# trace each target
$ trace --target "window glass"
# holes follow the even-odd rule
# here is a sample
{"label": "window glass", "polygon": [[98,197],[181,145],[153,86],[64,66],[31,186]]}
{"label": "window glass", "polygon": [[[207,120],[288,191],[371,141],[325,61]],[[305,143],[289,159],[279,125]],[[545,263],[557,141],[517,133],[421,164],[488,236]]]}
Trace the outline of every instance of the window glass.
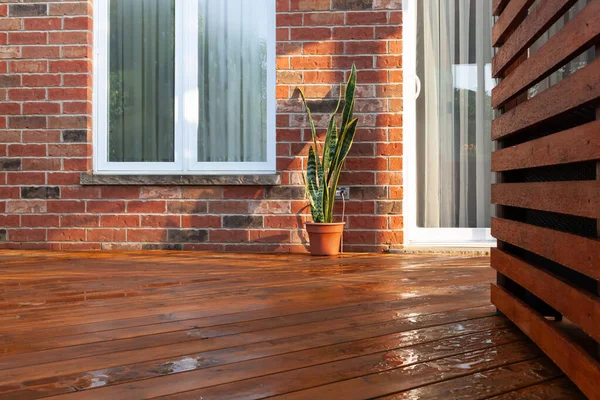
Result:
{"label": "window glass", "polygon": [[174,162],[175,49],[175,0],[110,0],[109,74],[109,119],[108,160],[112,162]]}
{"label": "window glass", "polygon": [[198,162],[266,162],[267,120],[266,106],[267,102],[267,44],[268,24],[264,23],[264,10],[268,10],[268,0],[219,0],[199,0],[199,35],[198,46],[199,56],[198,75],[199,91]]}

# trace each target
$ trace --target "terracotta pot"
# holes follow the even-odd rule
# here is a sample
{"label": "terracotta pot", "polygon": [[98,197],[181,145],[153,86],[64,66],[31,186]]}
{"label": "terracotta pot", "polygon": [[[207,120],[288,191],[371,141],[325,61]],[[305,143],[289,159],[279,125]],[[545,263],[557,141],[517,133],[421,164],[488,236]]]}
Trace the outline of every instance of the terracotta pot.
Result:
{"label": "terracotta pot", "polygon": [[340,250],[341,238],[345,224],[345,222],[339,223],[307,223],[305,224],[307,232],[309,236],[311,255],[326,256],[338,255]]}

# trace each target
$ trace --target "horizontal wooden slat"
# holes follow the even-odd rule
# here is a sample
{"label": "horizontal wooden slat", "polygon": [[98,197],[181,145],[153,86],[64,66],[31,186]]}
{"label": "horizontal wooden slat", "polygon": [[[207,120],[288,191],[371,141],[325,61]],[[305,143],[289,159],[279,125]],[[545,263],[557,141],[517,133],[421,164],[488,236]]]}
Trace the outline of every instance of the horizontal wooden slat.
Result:
{"label": "horizontal wooden slat", "polygon": [[492,29],[492,45],[497,46],[502,43],[503,43],[510,33],[521,21],[523,17],[527,14],[529,7],[533,4],[535,0],[511,0],[504,9]]}
{"label": "horizontal wooden slat", "polygon": [[583,68],[531,99],[519,105],[492,121],[492,139],[497,140],[535,126],[600,98],[600,57]]}
{"label": "horizontal wooden slat", "polygon": [[525,51],[578,0],[542,0],[535,8],[515,30],[498,51],[492,61],[492,75],[497,78]]}
{"label": "horizontal wooden slat", "polygon": [[502,183],[492,185],[491,194],[492,203],[501,205],[554,212],[591,218],[600,218],[600,181],[567,181],[561,182]]}
{"label": "horizontal wooden slat", "polygon": [[558,277],[529,264],[525,261],[513,256],[498,249],[491,249],[491,264],[494,269],[523,287],[562,314],[597,341],[600,341],[600,298],[592,295],[565,282]]}
{"label": "horizontal wooden slat", "polygon": [[600,399],[600,363],[579,346],[572,342],[570,338],[531,308],[504,289],[492,284],[491,291],[492,303],[511,320],[541,348],[590,399]]}
{"label": "horizontal wooden slat", "polygon": [[497,16],[501,13],[510,0],[493,0],[492,5],[492,15]]}
{"label": "horizontal wooden slat", "polygon": [[600,159],[600,121],[594,121],[587,124],[517,145],[498,150],[492,153],[492,171],[499,172],[520,169],[579,162]]}
{"label": "horizontal wooden slat", "polygon": [[565,26],[537,51],[522,63],[492,90],[492,107],[496,108],[510,99],[518,95],[547,76],[589,47],[600,37],[600,0],[592,0],[576,17]]}
{"label": "horizontal wooden slat", "polygon": [[501,241],[509,243],[539,255],[595,279],[600,280],[600,241],[576,235],[514,221],[498,218],[492,218],[491,225],[492,236]]}

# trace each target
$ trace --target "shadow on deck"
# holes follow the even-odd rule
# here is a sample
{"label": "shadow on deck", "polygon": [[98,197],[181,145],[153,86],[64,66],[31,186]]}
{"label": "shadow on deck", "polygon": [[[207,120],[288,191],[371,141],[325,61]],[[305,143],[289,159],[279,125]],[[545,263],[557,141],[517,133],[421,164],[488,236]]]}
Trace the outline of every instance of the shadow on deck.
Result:
{"label": "shadow on deck", "polygon": [[34,399],[43,397],[73,399],[140,399],[160,397],[174,399],[254,399],[269,397],[292,399],[360,399],[381,397],[388,399],[573,399],[584,398],[547,357],[505,318],[497,315],[489,300],[489,284],[495,277],[487,257],[465,257],[433,255],[377,255],[355,254],[337,258],[314,258],[302,255],[255,255],[173,252],[97,253],[65,253],[0,251],[0,399]]}

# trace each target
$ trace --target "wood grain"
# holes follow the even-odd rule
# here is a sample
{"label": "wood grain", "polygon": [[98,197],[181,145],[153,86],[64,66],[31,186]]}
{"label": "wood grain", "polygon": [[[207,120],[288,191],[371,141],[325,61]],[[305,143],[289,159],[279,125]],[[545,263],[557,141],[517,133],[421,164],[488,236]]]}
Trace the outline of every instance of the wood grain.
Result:
{"label": "wood grain", "polygon": [[503,114],[499,117],[492,121],[492,140],[498,140],[516,134],[539,125],[572,110],[590,103],[600,98],[600,58],[599,58],[559,82],[548,89]]}
{"label": "wood grain", "polygon": [[[524,61],[510,74],[503,79],[492,91],[492,107],[497,108],[510,99],[520,94],[549,75],[596,42],[600,36],[600,0],[594,0],[588,5],[532,55]],[[526,20],[520,26],[526,26]]]}
{"label": "wood grain", "polygon": [[[332,258],[317,258],[301,255],[250,255],[182,252],[62,253],[27,251],[0,251],[0,354],[0,400],[51,398],[91,399],[196,398],[260,398],[306,392],[312,398],[327,398],[329,384],[335,389],[347,381],[353,398],[391,395],[406,390],[409,395],[432,384],[431,395],[457,390],[466,383],[483,383],[476,374],[484,369],[492,371],[484,386],[460,389],[465,396],[490,396],[540,383],[540,376],[561,377],[560,371],[505,318],[496,314],[489,300],[489,285],[495,276],[487,258],[429,254],[378,255],[356,254]],[[399,389],[395,382],[404,382]]]}
{"label": "wood grain", "polygon": [[493,184],[491,194],[493,204],[540,210],[592,218],[600,218],[600,181],[569,181],[565,182],[545,182],[509,183]]}
{"label": "wood grain", "polygon": [[595,296],[564,281],[555,275],[538,268],[518,258],[498,249],[492,249],[491,258],[494,269],[523,287],[558,311],[597,341],[600,341],[600,299]]}
{"label": "wood grain", "polygon": [[564,164],[600,159],[600,121],[595,121],[537,139],[513,146],[498,150],[492,153],[492,171],[499,172],[521,169]]}
{"label": "wood grain", "polygon": [[600,399],[600,394],[600,363],[579,346],[561,331],[531,308],[504,289],[492,284],[492,302],[505,315],[510,319],[542,349],[590,399]]}

